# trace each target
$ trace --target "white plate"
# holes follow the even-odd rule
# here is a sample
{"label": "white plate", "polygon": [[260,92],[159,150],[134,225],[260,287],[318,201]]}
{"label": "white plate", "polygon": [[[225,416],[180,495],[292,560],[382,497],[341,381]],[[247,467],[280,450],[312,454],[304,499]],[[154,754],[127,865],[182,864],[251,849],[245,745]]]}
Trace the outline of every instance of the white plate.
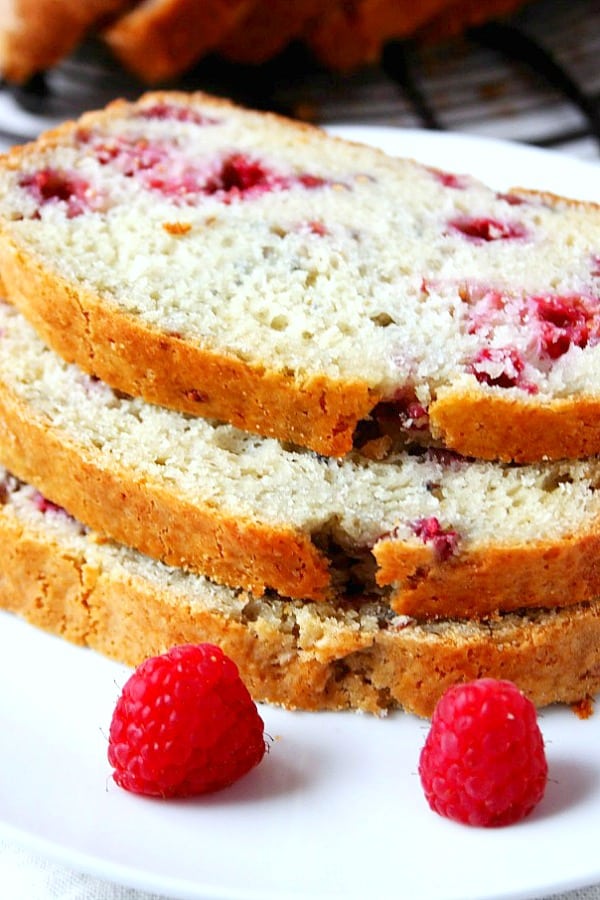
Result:
{"label": "white plate", "polygon": [[[400,713],[382,720],[355,714],[299,714],[263,707],[265,726],[274,739],[269,757],[244,780],[225,792],[193,802],[159,802],[128,795],[112,783],[106,758],[106,735],[114,702],[128,670],[89,651],[70,646],[2,612],[0,622],[0,814],[0,833],[76,868],[125,884],[175,897],[214,900],[357,900],[408,897],[423,900],[492,900],[496,898],[529,898],[600,882],[600,713],[582,722],[568,709],[548,709],[541,718],[551,770],[546,797],[529,820],[501,830],[468,829],[437,817],[426,806],[416,772],[419,751],[426,734],[426,723]],[[517,183],[600,200],[600,167],[542,151],[462,136],[386,129],[344,128],[343,134],[383,145],[389,152],[410,155],[451,170],[471,171],[501,189]]]}

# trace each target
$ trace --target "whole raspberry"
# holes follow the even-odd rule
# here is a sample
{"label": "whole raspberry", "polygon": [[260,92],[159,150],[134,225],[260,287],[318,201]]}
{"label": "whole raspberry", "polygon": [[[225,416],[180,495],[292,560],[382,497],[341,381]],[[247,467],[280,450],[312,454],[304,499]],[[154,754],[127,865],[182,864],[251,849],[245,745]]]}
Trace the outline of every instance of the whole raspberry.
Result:
{"label": "whole raspberry", "polygon": [[126,683],[116,705],[110,726],[108,756],[116,783],[128,791],[162,798],[191,796],[218,790],[232,784],[260,762],[265,752],[264,725],[234,662],[216,646],[206,643],[197,645],[188,644],[175,647],[165,654],[148,659],[139,666]]}
{"label": "whole raspberry", "polygon": [[428,803],[432,809],[441,815],[466,824],[482,826],[501,826],[513,823],[528,815],[543,797],[547,779],[547,766],[542,735],[538,725],[535,707],[512,682],[486,678],[452,687],[442,696],[435,709],[430,730],[420,756],[419,773]]}

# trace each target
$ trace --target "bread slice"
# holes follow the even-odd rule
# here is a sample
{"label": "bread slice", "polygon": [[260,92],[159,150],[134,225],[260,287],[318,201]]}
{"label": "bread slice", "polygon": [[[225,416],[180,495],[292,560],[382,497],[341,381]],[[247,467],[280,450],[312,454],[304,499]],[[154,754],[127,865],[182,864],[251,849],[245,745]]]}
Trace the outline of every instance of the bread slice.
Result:
{"label": "bread slice", "polygon": [[113,16],[128,5],[128,0],[46,0],[4,0],[0,9],[0,73],[10,82],[23,83],[37,73],[53,66],[74,49],[91,28]]}
{"label": "bread slice", "polygon": [[161,0],[141,0],[128,12],[112,23],[102,34],[102,38],[120,62],[144,81],[150,84],[173,79],[184,72],[218,44],[244,13],[255,4],[255,0]]}
{"label": "bread slice", "polygon": [[337,461],[239,431],[230,426],[184,415],[119,394],[62,359],[42,343],[26,320],[12,307],[0,303],[0,462],[88,525],[154,557],[261,595],[267,588],[298,599],[324,600],[340,594],[377,594],[398,612],[419,617],[474,617],[524,607],[573,604],[600,594],[600,463],[596,461],[517,467],[471,461],[452,454],[416,448],[378,462],[356,455]]}
{"label": "bread slice", "polygon": [[273,594],[258,600],[244,592],[218,586],[201,577],[170,568],[117,544],[106,542],[48,502],[34,489],[0,470],[0,540],[4,559],[0,572],[0,606],[24,617],[36,626],[131,665],[181,642],[216,641],[237,663],[254,699],[300,709],[358,709],[381,715],[398,706],[422,716],[429,716],[440,694],[451,684],[483,676],[513,679],[538,705],[584,700],[600,690],[600,603],[594,602],[558,610],[541,610],[508,614],[489,621],[447,621],[425,624],[394,615],[382,602],[343,601],[321,604],[282,600]]}
{"label": "bread slice", "polygon": [[57,351],[116,388],[158,403],[337,456],[350,451],[360,421],[385,415],[413,431],[421,429],[465,455],[522,461],[585,456],[600,451],[600,261],[600,207],[527,192],[500,194],[473,181],[332,138],[317,129],[199,95],[150,93],[134,104],[119,102],[11,152],[0,165],[0,270],[9,296]]}

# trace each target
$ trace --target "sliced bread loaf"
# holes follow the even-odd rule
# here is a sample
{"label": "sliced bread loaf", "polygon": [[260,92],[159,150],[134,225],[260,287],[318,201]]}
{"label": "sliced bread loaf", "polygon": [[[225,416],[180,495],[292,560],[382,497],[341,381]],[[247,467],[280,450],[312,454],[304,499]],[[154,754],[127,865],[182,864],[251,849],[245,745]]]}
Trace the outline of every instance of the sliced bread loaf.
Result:
{"label": "sliced bread loaf", "polygon": [[550,463],[520,467],[468,460],[446,451],[414,449],[377,462],[354,454],[342,460],[323,457],[203,419],[184,415],[121,394],[90,377],[45,346],[16,308],[0,303],[0,462],[90,526],[154,557],[206,574],[221,582],[262,594],[268,587],[293,598],[323,600],[334,595],[376,594],[398,611],[420,617],[475,616],[524,607],[573,604],[600,594],[600,463],[596,460],[574,463]]}
{"label": "sliced bread loaf", "polygon": [[542,610],[507,614],[489,621],[447,621],[425,624],[394,615],[386,605],[374,600],[317,604],[283,600],[271,594],[259,600],[245,593],[218,586],[201,577],[170,568],[116,544],[103,541],[42,497],[37,491],[0,470],[0,540],[4,559],[0,571],[0,607],[20,614],[35,625],[131,665],[181,642],[216,641],[236,662],[255,699],[301,709],[360,709],[379,714],[398,706],[422,716],[429,716],[443,691],[452,684],[482,676],[512,679],[539,705],[584,700],[600,690],[600,603],[594,602],[557,610]]}
{"label": "sliced bread loaf", "polygon": [[402,39],[411,35],[448,4],[449,0],[424,0],[418,3],[409,3],[404,0],[332,0],[308,26],[306,33],[307,42],[319,60],[325,65],[337,70],[348,71],[366,64],[376,63],[380,58],[384,44],[391,39]]}
{"label": "sliced bread loaf", "polygon": [[521,460],[583,456],[600,451],[600,341],[600,208],[524,192],[500,195],[465,176],[454,176],[329,137],[319,130],[199,95],[154,93],[133,104],[118,102],[10,153],[0,167],[0,265],[9,299],[20,307],[55,350],[118,389],[187,412],[229,421],[239,427],[339,456],[351,449],[358,422],[383,411],[403,427],[424,429],[464,455]]}

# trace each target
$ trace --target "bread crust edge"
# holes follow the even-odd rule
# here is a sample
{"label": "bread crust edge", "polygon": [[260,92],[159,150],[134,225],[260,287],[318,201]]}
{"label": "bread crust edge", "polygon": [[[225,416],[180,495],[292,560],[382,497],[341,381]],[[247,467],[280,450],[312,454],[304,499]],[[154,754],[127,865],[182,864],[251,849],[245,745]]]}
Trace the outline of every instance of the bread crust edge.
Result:
{"label": "bread crust edge", "polygon": [[[0,382],[0,458],[5,467],[93,529],[161,561],[211,577],[220,583],[245,589],[261,597],[268,588],[286,597],[324,601],[335,592],[333,559],[313,541],[313,535],[298,528],[266,522],[221,510],[213,504],[193,503],[150,476],[118,464],[109,454],[75,441],[70,434],[31,409],[7,384]],[[433,548],[413,538],[408,542],[384,536],[371,550],[377,565],[376,579],[396,612],[421,619],[454,617],[473,618],[529,607],[574,605],[600,595],[600,535],[593,529],[554,541],[532,541],[508,547],[483,545],[471,547],[442,560]]]}
{"label": "bread crust edge", "polygon": [[498,630],[483,623],[475,624],[464,634],[460,622],[445,631],[427,630],[415,624],[366,632],[343,626],[318,645],[302,647],[292,632],[282,630],[266,617],[244,623],[207,602],[193,602],[180,590],[158,589],[142,576],[119,569],[105,569],[84,557],[77,557],[41,532],[0,513],[0,531],[4,562],[0,578],[0,606],[40,628],[131,666],[178,643],[208,641],[218,643],[235,661],[255,700],[294,709],[315,710],[361,710],[379,715],[398,707],[422,717],[430,716],[440,695],[452,684],[480,677],[508,678],[516,683],[539,707],[554,703],[578,703],[600,691],[600,601],[544,615],[536,621],[511,615]]}

